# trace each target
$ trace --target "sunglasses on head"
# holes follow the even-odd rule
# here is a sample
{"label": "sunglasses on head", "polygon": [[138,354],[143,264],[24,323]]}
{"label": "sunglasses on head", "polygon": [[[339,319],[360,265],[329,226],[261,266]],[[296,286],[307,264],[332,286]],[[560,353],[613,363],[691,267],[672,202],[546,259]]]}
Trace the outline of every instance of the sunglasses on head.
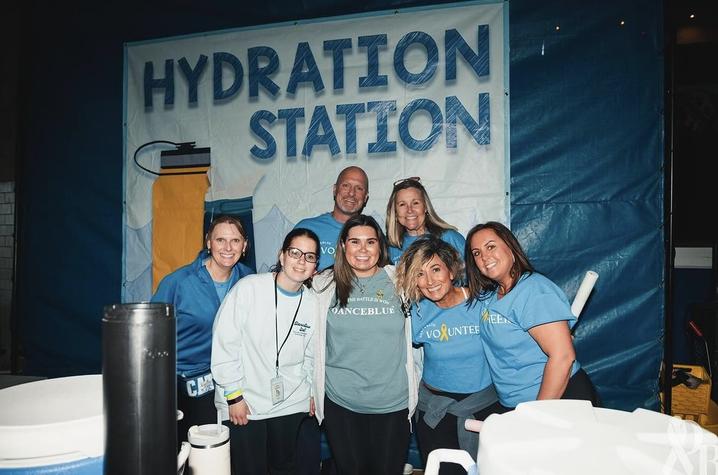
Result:
{"label": "sunglasses on head", "polygon": [[393,185],[395,187],[402,184],[406,182],[415,182],[420,183],[421,179],[420,177],[416,176],[415,177],[411,177],[400,179],[394,182]]}

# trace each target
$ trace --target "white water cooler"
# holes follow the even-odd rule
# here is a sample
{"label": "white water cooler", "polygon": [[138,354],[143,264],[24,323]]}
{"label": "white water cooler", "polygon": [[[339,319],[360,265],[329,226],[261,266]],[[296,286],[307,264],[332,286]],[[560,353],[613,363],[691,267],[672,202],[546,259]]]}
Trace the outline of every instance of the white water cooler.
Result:
{"label": "white water cooler", "polygon": [[649,410],[640,409],[630,412],[594,407],[587,401],[565,400],[544,400],[519,404],[515,410],[502,414],[491,415],[480,426],[478,463],[474,463],[467,453],[459,450],[437,449],[430,454],[424,475],[437,475],[440,462],[460,463],[468,473],[487,475],[539,474],[544,475],[658,475],[718,475],[718,437],[694,423]]}
{"label": "white water cooler", "polygon": [[0,390],[0,475],[43,474],[101,475],[103,471],[105,428],[103,413],[102,375],[97,374],[42,380],[21,384]]}

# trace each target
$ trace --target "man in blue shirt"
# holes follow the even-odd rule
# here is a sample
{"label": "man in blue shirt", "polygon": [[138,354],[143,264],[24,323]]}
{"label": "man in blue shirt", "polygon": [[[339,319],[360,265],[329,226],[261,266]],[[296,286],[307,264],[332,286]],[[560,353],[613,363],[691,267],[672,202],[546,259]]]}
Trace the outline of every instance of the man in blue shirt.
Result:
{"label": "man in blue shirt", "polygon": [[333,187],[334,206],[332,211],[310,218],[300,220],[295,226],[312,230],[317,234],[320,240],[320,259],[316,271],[321,271],[328,267],[333,266],[336,245],[343,224],[351,217],[361,213],[368,199],[368,176],[362,168],[355,166],[349,166],[341,171]]}

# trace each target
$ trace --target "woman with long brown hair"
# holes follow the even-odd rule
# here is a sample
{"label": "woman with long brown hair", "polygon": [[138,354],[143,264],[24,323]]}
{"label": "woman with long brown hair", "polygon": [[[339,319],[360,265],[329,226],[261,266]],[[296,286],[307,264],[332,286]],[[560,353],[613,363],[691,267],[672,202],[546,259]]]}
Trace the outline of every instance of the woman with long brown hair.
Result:
{"label": "woman with long brown hair", "polygon": [[320,305],[315,368],[316,417],[324,423],[330,448],[339,475],[351,474],[401,475],[406,458],[410,432],[410,419],[415,409],[418,377],[415,369],[411,337],[411,322],[405,315],[394,285],[394,268],[389,264],[386,240],[380,227],[372,217],[359,214],[347,220],[340,233],[334,267],[315,277],[314,287],[320,299]]}
{"label": "woman with long brown hair", "polygon": [[591,381],[577,360],[569,328],[576,322],[565,294],[557,285],[534,269],[516,237],[506,226],[497,222],[486,222],[471,229],[467,236],[466,254],[467,276],[471,299],[481,316],[481,336],[494,383],[502,406],[509,410],[522,402],[540,399],[586,399],[598,405],[598,399]]}

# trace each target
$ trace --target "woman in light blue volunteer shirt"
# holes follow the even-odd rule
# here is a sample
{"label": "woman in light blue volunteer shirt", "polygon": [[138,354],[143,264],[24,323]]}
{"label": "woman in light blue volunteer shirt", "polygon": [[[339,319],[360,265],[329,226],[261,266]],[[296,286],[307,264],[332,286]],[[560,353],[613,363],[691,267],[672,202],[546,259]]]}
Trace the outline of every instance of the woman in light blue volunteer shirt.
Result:
{"label": "woman in light blue volunteer shirt", "polygon": [[411,321],[405,316],[394,286],[394,268],[389,264],[385,236],[372,216],[358,215],[347,219],[340,234],[333,269],[326,270],[313,279],[320,301],[315,371],[316,414],[319,421],[323,419],[331,452],[339,475],[397,475],[402,473],[407,454],[410,430],[409,422],[416,406],[418,377],[414,366],[411,339]]}
{"label": "woman in light blue volunteer shirt", "polygon": [[152,299],[153,302],[163,302],[172,304],[175,310],[177,333],[177,403],[184,416],[178,423],[178,444],[187,439],[187,431],[191,426],[211,423],[216,420],[216,411],[214,403],[214,387],[210,369],[210,359],[213,322],[221,302],[229,290],[240,278],[253,273],[250,268],[239,262],[240,258],[245,255],[248,245],[247,234],[239,220],[230,216],[219,216],[211,222],[206,237],[206,249],[201,251],[195,261],[167,275],[160,283]]}
{"label": "woman in light blue volunteer shirt", "polygon": [[500,222],[488,222],[476,226],[468,232],[466,251],[467,276],[472,303],[479,303],[475,307],[481,316],[481,336],[494,383],[502,406],[507,409],[514,408],[518,403],[540,399],[584,399],[598,405],[598,399],[592,383],[576,359],[570,329],[576,320],[572,313],[567,299],[562,290],[547,278],[535,271],[513,233]]}
{"label": "woman in light blue volunteer shirt", "polygon": [[453,246],[461,256],[464,251],[465,240],[462,235],[453,227],[438,216],[419,177],[412,177],[396,181],[387,205],[386,223],[390,260],[395,264],[412,243],[422,236],[432,235],[441,239]]}
{"label": "woman in light blue volunteer shirt", "polygon": [[[401,257],[397,270],[397,288],[411,303],[411,313],[414,344],[422,346],[424,351],[422,382],[419,389],[418,415],[416,425],[420,452],[425,466],[430,451],[440,448],[463,449],[475,457],[478,449],[478,434],[464,430],[464,423],[467,418],[482,420],[500,409],[481,340],[478,313],[468,306],[468,289],[455,285],[463,270],[462,259],[453,247],[440,239],[430,236],[415,241]],[[441,464],[440,475],[465,474],[463,468],[456,464]]]}

